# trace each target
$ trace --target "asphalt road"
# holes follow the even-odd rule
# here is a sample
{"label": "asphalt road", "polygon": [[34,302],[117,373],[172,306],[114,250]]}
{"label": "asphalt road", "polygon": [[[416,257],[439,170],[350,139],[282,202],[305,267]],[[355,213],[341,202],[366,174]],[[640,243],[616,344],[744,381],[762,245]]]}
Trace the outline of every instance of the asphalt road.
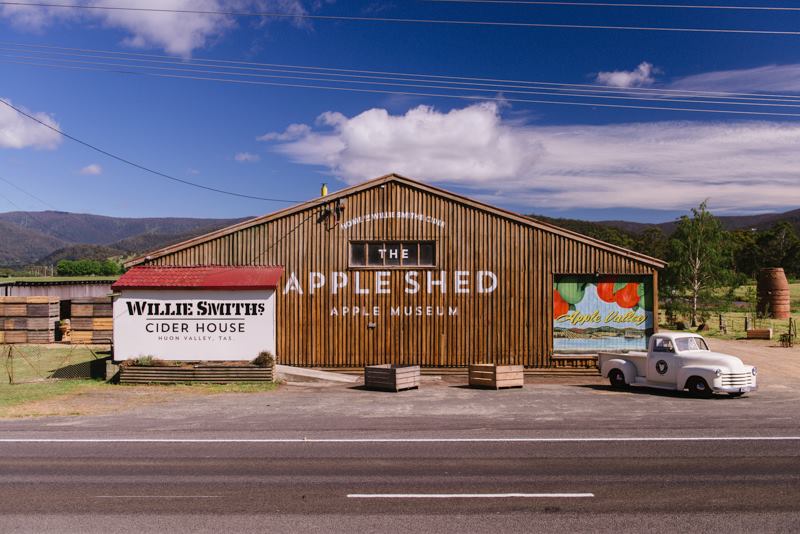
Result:
{"label": "asphalt road", "polygon": [[490,528],[502,531],[599,530],[642,531],[648,524],[700,530],[796,532],[800,527],[800,440],[785,440],[649,441],[571,441],[275,442],[253,441],[199,442],[52,442],[5,442],[0,445],[0,526],[4,532],[215,531],[221,529],[241,531],[392,531],[410,528],[423,532],[459,531]]}
{"label": "asphalt road", "polygon": [[520,390],[482,391],[428,378],[420,390],[396,394],[370,392],[344,385],[285,387],[275,393],[181,397],[174,401],[107,415],[0,420],[0,532],[408,532],[547,532],[652,531],[799,532],[800,528],[800,398],[793,384],[768,384],[756,394],[742,398],[695,399],[685,394],[646,390],[613,391],[599,380],[572,384],[533,383]]}

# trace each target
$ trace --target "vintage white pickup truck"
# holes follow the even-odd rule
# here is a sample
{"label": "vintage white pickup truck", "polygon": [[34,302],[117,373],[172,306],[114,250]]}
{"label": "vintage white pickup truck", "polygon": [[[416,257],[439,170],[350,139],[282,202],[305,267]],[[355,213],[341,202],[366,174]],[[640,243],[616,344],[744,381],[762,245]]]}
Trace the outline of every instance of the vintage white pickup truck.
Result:
{"label": "vintage white pickup truck", "polygon": [[710,351],[704,338],[696,334],[682,333],[662,333],[651,336],[647,353],[638,352],[620,353],[600,353],[598,362],[603,376],[608,378],[613,387],[625,387],[629,385],[643,386],[673,390],[688,390],[697,396],[710,397],[716,392],[723,392],[733,396],[739,396],[757,389],[757,371],[755,367],[744,364],[739,358],[729,355]]}

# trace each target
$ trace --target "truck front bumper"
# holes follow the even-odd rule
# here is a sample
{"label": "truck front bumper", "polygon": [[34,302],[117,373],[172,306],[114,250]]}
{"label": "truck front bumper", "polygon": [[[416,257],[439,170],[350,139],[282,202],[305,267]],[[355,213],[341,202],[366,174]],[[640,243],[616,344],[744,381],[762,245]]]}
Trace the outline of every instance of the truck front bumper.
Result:
{"label": "truck front bumper", "polygon": [[747,386],[717,386],[712,388],[714,392],[727,393],[744,393],[756,391],[758,389],[756,385],[749,385]]}

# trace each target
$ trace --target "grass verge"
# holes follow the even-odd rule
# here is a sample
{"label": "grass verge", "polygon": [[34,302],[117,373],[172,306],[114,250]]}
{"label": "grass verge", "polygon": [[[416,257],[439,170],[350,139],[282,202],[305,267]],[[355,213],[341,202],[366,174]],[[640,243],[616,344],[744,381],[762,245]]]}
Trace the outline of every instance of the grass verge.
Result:
{"label": "grass verge", "polygon": [[171,402],[184,395],[192,395],[196,396],[226,394],[260,393],[274,391],[279,385],[275,383],[186,384],[162,385],[113,385],[100,380],[79,379],[75,380],[49,380],[38,382],[12,385],[0,384],[0,418],[91,415],[118,412],[139,408],[144,405]]}
{"label": "grass verge", "polygon": [[0,417],[7,417],[13,415],[23,405],[52,399],[58,397],[66,397],[97,390],[108,389],[113,387],[101,380],[74,379],[76,380],[50,380],[42,382],[10,385],[6,384],[0,385]]}

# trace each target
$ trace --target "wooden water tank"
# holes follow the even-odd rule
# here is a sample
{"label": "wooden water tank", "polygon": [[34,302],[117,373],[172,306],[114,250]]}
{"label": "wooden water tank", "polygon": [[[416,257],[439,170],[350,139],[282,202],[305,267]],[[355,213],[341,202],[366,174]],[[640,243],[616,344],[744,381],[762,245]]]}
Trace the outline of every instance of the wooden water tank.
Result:
{"label": "wooden water tank", "polygon": [[758,302],[757,306],[759,314],[777,319],[785,319],[790,317],[790,291],[788,281],[782,268],[765,268],[760,270],[758,277],[757,292],[758,290]]}

